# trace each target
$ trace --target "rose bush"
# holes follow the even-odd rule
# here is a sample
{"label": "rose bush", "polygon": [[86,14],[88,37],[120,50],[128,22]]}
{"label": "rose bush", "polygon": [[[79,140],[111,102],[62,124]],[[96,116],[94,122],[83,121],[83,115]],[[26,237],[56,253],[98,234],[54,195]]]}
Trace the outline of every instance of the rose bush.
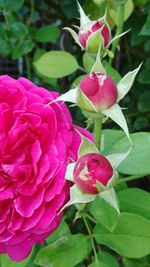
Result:
{"label": "rose bush", "polygon": [[53,102],[49,105],[47,104],[57,97],[59,93],[46,91],[44,88],[38,87],[25,78],[21,78],[16,80],[8,76],[1,76],[0,79],[0,253],[7,253],[14,260],[19,261],[27,256],[36,242],[43,244],[45,238],[56,229],[61,219],[62,213],[58,217],[57,213],[69,196],[69,182],[65,182],[64,177],[67,164],[77,159],[77,153],[81,138],[78,132],[80,131],[91,138],[88,133],[79,128],[77,132],[73,123],[69,112],[65,104]]}

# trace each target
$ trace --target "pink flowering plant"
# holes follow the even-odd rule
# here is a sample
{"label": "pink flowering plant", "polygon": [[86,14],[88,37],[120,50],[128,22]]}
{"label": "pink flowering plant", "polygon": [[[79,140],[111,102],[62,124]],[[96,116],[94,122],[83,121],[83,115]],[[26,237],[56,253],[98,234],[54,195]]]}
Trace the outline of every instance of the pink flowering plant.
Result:
{"label": "pink flowering plant", "polygon": [[[150,252],[150,224],[147,203],[150,199],[149,194],[141,189],[128,187],[127,182],[148,175],[148,168],[143,163],[150,140],[149,133],[141,133],[129,134],[128,126],[121,103],[119,103],[131,88],[140,69],[141,65],[121,77],[111,65],[116,50],[120,39],[125,33],[117,31],[116,35],[112,38],[111,29],[107,21],[107,14],[97,20],[90,20],[78,3],[78,8],[80,15],[80,25],[75,32],[72,28],[66,28],[83,51],[84,73],[74,82],[72,87],[66,93],[62,94],[39,87],[25,78],[14,79],[6,75],[0,76],[0,254],[0,266],[25,267],[81,267],[85,266],[92,267],[146,267],[148,256]],[[69,75],[79,68],[77,61],[69,52],[51,51],[43,55],[34,63],[35,71],[46,77],[59,78]],[[85,117],[86,127],[82,128],[74,124],[70,111],[65,102],[79,108]],[[110,119],[121,128],[117,130],[106,129],[105,124]],[[56,64],[58,58],[64,65]]]}

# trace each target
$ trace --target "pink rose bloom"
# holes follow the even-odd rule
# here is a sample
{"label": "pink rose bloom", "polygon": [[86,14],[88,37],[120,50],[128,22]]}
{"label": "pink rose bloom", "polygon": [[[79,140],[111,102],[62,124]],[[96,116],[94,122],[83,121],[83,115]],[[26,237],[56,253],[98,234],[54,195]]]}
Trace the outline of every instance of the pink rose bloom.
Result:
{"label": "pink rose bloom", "polygon": [[[83,92],[96,108],[97,112],[99,112],[103,111],[107,109],[116,103],[118,95],[118,90],[116,85],[113,79],[106,74],[104,73],[96,72],[94,72],[90,74],[85,76],[81,81],[79,86],[81,91]],[[83,108],[85,107],[80,107]]]}
{"label": "pink rose bloom", "polygon": [[19,261],[27,257],[35,243],[43,244],[45,238],[51,234],[58,226],[63,214],[56,215],[69,196],[69,183],[64,180],[66,169],[68,163],[77,160],[77,153],[81,140],[78,131],[82,131],[87,137],[91,138],[90,134],[79,128],[76,132],[76,127],[73,125],[71,117],[66,105],[59,102],[48,103],[57,97],[58,93],[49,91],[35,85],[26,79],[22,78],[16,80],[8,76],[0,76],[0,253],[6,253],[14,260]]}
{"label": "pink rose bloom", "polygon": [[75,166],[74,171],[74,180],[75,184],[85,192],[91,194],[96,194],[98,193],[97,184],[100,183],[105,186],[107,186],[108,181],[112,178],[113,174],[113,169],[108,160],[103,156],[99,154],[95,153],[89,153],[79,158]]}

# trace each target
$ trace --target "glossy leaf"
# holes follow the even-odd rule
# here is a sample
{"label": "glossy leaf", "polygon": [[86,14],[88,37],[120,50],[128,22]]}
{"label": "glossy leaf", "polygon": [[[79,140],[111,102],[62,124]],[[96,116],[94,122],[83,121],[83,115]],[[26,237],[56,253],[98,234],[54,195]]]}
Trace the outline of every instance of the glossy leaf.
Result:
{"label": "glossy leaf", "polygon": [[39,60],[34,63],[34,65],[37,70],[41,75],[53,78],[60,78],[69,75],[74,72],[78,69],[78,64],[76,60],[72,55],[67,52],[61,51],[52,51],[44,54]]}
{"label": "glossy leaf", "polygon": [[95,201],[93,201],[90,205],[90,212],[92,216],[93,216],[96,221],[96,222],[101,224],[107,229],[110,231],[113,231],[117,223],[119,216],[118,212],[107,202],[103,198],[97,197]]}
{"label": "glossy leaf", "polygon": [[87,256],[89,253],[91,249],[91,242],[89,242],[89,240],[85,235],[81,234],[77,234],[69,237],[65,237],[61,240],[59,240],[51,244],[46,247],[41,249],[37,255],[34,262],[39,266],[48,267],[46,266],[61,267],[73,267],[84,260]]}
{"label": "glossy leaf", "polygon": [[144,217],[150,220],[150,193],[147,192],[141,189],[135,188],[128,188],[124,190],[122,190],[117,193],[120,205],[121,210],[125,212],[134,213],[135,213]]}
{"label": "glossy leaf", "polygon": [[114,230],[112,233],[110,232],[100,224],[97,224],[95,228],[94,233],[96,240],[98,243],[106,245],[117,252],[118,253],[122,256],[123,256],[131,258],[140,258],[145,256],[149,254],[150,252],[150,221],[140,216],[133,214],[126,213],[122,213]]}
{"label": "glossy leaf", "polygon": [[[150,174],[150,166],[149,162],[150,156],[150,133],[142,132],[133,134],[130,135],[133,145],[133,147],[130,153],[127,157],[120,165],[118,168],[119,172],[126,174],[133,175],[146,175]],[[121,151],[126,151],[131,148],[127,138],[125,138],[127,137],[123,138],[119,141],[115,143],[110,151],[110,155],[112,153],[118,153]]]}

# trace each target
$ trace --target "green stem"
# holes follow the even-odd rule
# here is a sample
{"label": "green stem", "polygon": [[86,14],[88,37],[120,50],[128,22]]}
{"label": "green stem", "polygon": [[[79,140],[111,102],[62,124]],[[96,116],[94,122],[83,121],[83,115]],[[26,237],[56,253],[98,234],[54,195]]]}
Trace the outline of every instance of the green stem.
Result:
{"label": "green stem", "polygon": [[32,20],[34,12],[34,0],[30,0],[30,9],[31,11],[30,16],[28,22],[28,27],[32,22]]}
{"label": "green stem", "polygon": [[85,215],[89,220],[95,224],[97,223],[95,219],[87,213],[85,213]]}
{"label": "green stem", "polygon": [[[122,3],[121,1],[119,5],[118,3],[118,16],[117,14],[118,20],[117,27],[116,36],[117,36],[123,32],[124,19],[125,5],[124,1],[122,1]],[[112,46],[112,50],[111,50],[114,55],[115,55],[116,50],[119,44],[120,38],[118,38],[113,42]],[[110,58],[109,61],[110,65],[112,64],[113,58]]]}
{"label": "green stem", "polygon": [[25,55],[25,61],[26,65],[27,77],[29,79],[31,79],[31,69],[30,60],[28,55]]}
{"label": "green stem", "polygon": [[94,242],[92,233],[89,226],[86,218],[84,214],[82,212],[82,217],[85,225],[89,234],[89,236],[91,240],[93,250],[95,258],[96,266],[99,267],[99,263],[97,254]]}
{"label": "green stem", "polygon": [[146,175],[132,175],[134,176],[129,176],[125,178],[118,180],[117,184],[121,184],[120,183],[132,181],[138,179],[144,178]]}
{"label": "green stem", "polygon": [[101,144],[101,137],[102,125],[102,121],[103,117],[102,116],[98,118],[95,118],[94,121],[94,130],[95,144],[97,147],[100,152]]}

